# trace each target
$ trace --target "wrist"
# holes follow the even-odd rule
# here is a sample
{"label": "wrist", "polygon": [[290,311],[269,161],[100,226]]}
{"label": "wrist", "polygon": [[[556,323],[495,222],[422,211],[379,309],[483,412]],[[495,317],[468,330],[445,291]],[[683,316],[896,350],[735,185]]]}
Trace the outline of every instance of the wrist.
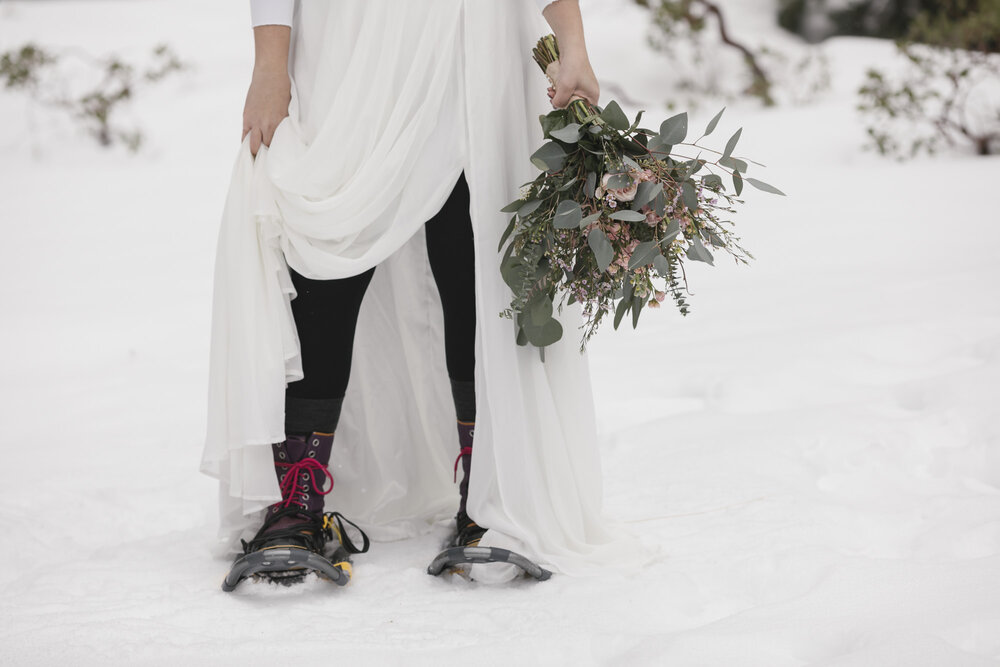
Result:
{"label": "wrist", "polygon": [[565,49],[561,43],[559,46],[559,60],[564,64],[590,67],[589,56],[585,47],[582,44],[578,45],[571,45]]}
{"label": "wrist", "polygon": [[269,59],[262,62],[255,63],[253,68],[252,77],[259,80],[265,80],[284,79],[289,77],[287,65],[287,61],[283,62]]}

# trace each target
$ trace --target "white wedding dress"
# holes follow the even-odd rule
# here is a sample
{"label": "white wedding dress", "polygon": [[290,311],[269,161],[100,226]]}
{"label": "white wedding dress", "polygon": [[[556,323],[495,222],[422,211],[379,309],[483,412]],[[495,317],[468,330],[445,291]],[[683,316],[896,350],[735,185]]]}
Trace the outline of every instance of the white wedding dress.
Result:
{"label": "white wedding dress", "polygon": [[[475,245],[477,312],[475,385],[477,413],[468,505],[469,516],[488,529],[480,545],[511,548],[557,573],[583,575],[638,567],[652,558],[651,550],[602,514],[601,470],[588,361],[578,350],[582,314],[577,303],[557,315],[564,328],[563,340],[547,348],[543,363],[536,348],[515,345],[513,322],[499,316],[512,296],[500,277],[497,244],[509,217],[500,212],[537,173],[528,156],[543,141],[537,117],[551,110],[543,77],[529,51],[548,28],[534,0],[300,0],[294,4],[290,62],[292,101],[270,144],[251,157],[248,137],[239,148],[224,209],[217,253],[211,347],[207,433],[201,471],[220,480],[220,552],[232,552],[259,527],[263,508],[281,498],[273,468],[270,443],[284,440],[284,384],[303,377],[298,341],[289,303],[295,294],[285,263],[309,278],[332,279],[355,275],[377,265],[359,316],[350,381],[333,445],[330,468],[336,483],[325,504],[359,524],[377,541],[412,537],[453,516],[459,500],[452,469],[459,445],[443,347],[443,314],[427,258],[422,225],[440,209],[464,168],[470,189]],[[513,565],[474,565],[473,577],[500,582],[515,575]]]}

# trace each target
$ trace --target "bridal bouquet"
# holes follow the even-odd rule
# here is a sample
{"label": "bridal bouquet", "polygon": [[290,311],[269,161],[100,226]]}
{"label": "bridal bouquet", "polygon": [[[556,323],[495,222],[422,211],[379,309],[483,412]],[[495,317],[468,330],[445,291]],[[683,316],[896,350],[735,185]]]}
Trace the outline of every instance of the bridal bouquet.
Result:
{"label": "bridal bouquet", "polygon": [[[733,156],[742,128],[730,137],[721,153],[697,144],[715,130],[724,109],[712,118],[701,137],[687,143],[688,121],[686,112],[664,120],[658,132],[640,127],[642,110],[632,123],[614,100],[602,109],[576,97],[565,109],[557,109],[539,118],[547,142],[530,157],[542,173],[521,187],[521,197],[501,210],[513,215],[500,241],[498,252],[508,243],[500,266],[503,279],[513,292],[513,301],[500,315],[517,321],[516,343],[537,345],[544,361],[544,347],[562,338],[562,326],[553,316],[553,306],[580,302],[586,319],[580,352],[606,316],[612,313],[615,330],[629,313],[635,328],[643,307],[658,308],[668,295],[683,315],[687,315],[685,260],[714,263],[713,250],[728,252],[740,264],[754,257],[741,247],[726,216],[732,212],[745,183],[774,194],[783,194],[777,188],[745,175],[749,160]],[[553,34],[540,39],[532,55],[552,83],[558,75],[558,48]],[[681,147],[700,150],[693,158],[680,155]],[[723,176],[731,183],[734,194],[727,192]],[[711,153],[713,160],[701,157],[703,152]]]}

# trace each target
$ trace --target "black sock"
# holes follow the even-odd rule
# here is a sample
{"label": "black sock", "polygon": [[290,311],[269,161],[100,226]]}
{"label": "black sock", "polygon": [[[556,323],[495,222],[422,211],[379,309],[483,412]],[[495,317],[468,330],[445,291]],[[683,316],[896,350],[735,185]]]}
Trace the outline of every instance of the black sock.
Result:
{"label": "black sock", "polygon": [[314,432],[325,433],[333,433],[337,426],[341,412],[344,397],[325,399],[300,398],[286,395],[285,400],[285,435],[308,435]]}
{"label": "black sock", "polygon": [[474,380],[464,381],[450,379],[452,393],[458,420],[474,422],[476,417],[476,409],[475,384]]}

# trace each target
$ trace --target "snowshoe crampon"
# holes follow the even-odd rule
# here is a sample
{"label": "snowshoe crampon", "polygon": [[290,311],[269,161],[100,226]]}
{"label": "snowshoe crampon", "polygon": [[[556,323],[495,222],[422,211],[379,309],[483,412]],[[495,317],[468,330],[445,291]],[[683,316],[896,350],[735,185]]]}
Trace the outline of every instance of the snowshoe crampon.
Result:
{"label": "snowshoe crampon", "polygon": [[[297,516],[311,519],[286,529],[267,530],[285,515],[296,515],[296,508],[290,508],[268,517],[255,538],[249,542],[243,542],[244,554],[237,558],[222,584],[223,591],[231,592],[243,581],[250,578],[286,585],[302,582],[309,573],[341,586],[347,585],[352,575],[351,554],[367,552],[370,546],[369,537],[359,528],[337,512],[305,517],[299,510]],[[359,549],[347,534],[342,522],[346,522],[357,530],[363,541]],[[336,548],[326,548],[326,541],[335,542]]]}

